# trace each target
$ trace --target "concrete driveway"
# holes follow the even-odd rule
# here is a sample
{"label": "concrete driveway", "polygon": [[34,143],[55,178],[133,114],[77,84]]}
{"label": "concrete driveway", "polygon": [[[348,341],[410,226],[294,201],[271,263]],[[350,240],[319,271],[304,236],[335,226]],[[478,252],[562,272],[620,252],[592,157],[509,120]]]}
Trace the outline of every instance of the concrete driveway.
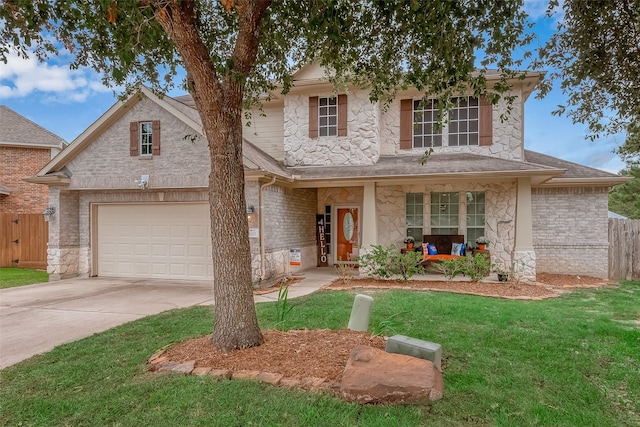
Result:
{"label": "concrete driveway", "polygon": [[[61,344],[79,339],[146,316],[177,308],[213,304],[213,285],[209,282],[173,281],[149,279],[91,278],[77,278],[0,290],[0,370],[35,355],[48,351]],[[300,274],[304,279],[289,288],[289,299],[310,294],[337,277],[334,269],[326,267],[308,270]],[[255,302],[277,301],[277,291],[254,297]]]}
{"label": "concrete driveway", "polygon": [[37,354],[48,351],[60,344],[76,340],[130,321],[171,309],[196,305],[213,305],[213,286],[208,282],[173,281],[105,278],[66,279],[65,280],[0,290],[0,369],[4,368]]}

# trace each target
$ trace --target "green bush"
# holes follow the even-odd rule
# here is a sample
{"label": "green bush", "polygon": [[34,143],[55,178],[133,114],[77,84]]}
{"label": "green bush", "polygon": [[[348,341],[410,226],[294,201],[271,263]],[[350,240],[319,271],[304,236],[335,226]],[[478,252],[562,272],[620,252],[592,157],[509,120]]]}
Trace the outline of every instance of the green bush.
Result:
{"label": "green bush", "polygon": [[449,282],[459,274],[466,272],[467,257],[463,257],[461,258],[449,259],[445,259],[433,264],[433,268],[438,272],[444,275]]}
{"label": "green bush", "polygon": [[479,281],[483,279],[489,275],[494,267],[489,258],[486,257],[482,254],[478,253],[474,256],[460,258],[460,260],[464,260],[464,269],[463,273],[469,276],[472,281]]}
{"label": "green bush", "polygon": [[372,245],[370,250],[365,251],[362,255],[357,258],[360,265],[360,270],[362,274],[382,278],[390,278],[393,276],[400,276],[403,280],[407,280],[415,274],[423,273],[424,269],[421,265],[421,253],[413,251],[401,254],[395,244],[393,244],[385,248],[380,245]]}

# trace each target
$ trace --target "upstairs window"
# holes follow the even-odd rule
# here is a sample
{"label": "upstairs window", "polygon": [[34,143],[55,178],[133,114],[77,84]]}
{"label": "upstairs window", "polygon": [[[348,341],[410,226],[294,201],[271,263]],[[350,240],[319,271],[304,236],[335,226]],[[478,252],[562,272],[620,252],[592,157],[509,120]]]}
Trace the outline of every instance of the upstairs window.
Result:
{"label": "upstairs window", "polygon": [[155,120],[151,121],[146,121],[130,122],[130,156],[141,157],[145,157],[160,156],[160,143],[161,139],[160,130],[160,120]]}
{"label": "upstairs window", "polygon": [[325,97],[314,96],[309,98],[309,137],[313,139],[318,137],[347,136],[347,94],[341,94],[337,96]]}
{"label": "upstairs window", "polygon": [[413,100],[413,148],[442,147],[442,134],[440,128],[437,123],[439,112],[435,100],[421,101],[423,100]]}
{"label": "upstairs window", "polygon": [[[492,145],[493,141],[492,132],[493,125],[492,112],[493,106],[485,97],[477,98],[468,96],[455,98],[452,100],[454,104],[450,110],[447,122],[437,127],[437,120],[440,112],[435,99],[424,100],[404,99],[400,101],[400,149],[422,149],[431,147],[486,146]],[[446,134],[446,140],[442,138]]]}
{"label": "upstairs window", "polygon": [[152,122],[141,122],[140,125],[139,137],[140,141],[139,143],[140,145],[139,151],[141,156],[152,156],[153,136]]}
{"label": "upstairs window", "polygon": [[336,136],[338,127],[337,123],[338,115],[338,105],[336,97],[319,97],[318,118],[318,126],[319,136]]}
{"label": "upstairs window", "polygon": [[479,105],[478,98],[470,97],[453,98],[454,106],[449,112],[448,135],[448,146],[475,146],[479,145]]}

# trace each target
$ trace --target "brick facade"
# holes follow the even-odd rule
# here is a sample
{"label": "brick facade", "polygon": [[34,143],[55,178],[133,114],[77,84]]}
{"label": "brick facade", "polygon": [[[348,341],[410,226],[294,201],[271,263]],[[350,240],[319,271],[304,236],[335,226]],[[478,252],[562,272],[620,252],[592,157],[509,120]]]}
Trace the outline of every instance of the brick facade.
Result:
{"label": "brick facade", "polygon": [[584,275],[608,278],[608,187],[586,188],[571,188],[532,189],[533,233],[533,240],[537,261],[537,271],[551,273]]}
{"label": "brick facade", "polygon": [[32,177],[44,166],[49,162],[51,149],[43,148],[0,147],[0,182],[11,189],[11,194],[0,196],[0,213],[29,214],[40,214],[48,207],[48,187],[43,185],[28,183],[22,179]]}

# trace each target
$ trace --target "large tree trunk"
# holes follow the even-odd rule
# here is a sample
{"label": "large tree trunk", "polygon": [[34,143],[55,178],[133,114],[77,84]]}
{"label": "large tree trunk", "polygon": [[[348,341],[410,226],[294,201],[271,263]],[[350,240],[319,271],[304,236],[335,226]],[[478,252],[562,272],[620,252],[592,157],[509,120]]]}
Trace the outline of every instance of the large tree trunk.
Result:
{"label": "large tree trunk", "polygon": [[211,171],[209,181],[209,200],[210,204],[214,279],[215,313],[212,343],[223,351],[260,345],[263,341],[256,316],[251,283],[251,263],[244,189],[244,170],[242,156],[242,106],[244,81],[255,60],[258,46],[259,29],[262,16],[270,2],[261,0],[237,2],[237,10],[240,16],[240,28],[232,59],[233,67],[222,78],[218,75],[207,50],[197,30],[194,2],[188,0],[176,1],[170,2],[157,2],[156,18],[175,43],[187,70],[189,88],[201,117],[211,156]]}

